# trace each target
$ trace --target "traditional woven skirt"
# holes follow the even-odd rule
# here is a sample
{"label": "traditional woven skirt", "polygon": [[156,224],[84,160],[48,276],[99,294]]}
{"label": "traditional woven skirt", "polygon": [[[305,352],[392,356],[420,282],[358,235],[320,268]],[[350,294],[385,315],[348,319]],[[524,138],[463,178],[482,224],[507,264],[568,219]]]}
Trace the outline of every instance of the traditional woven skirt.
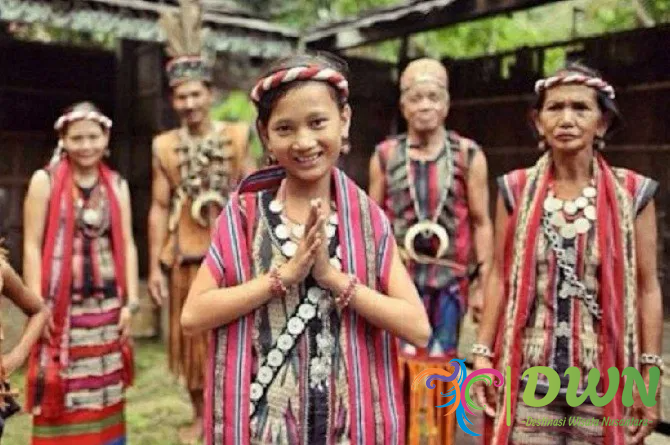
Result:
{"label": "traditional woven skirt", "polygon": [[186,300],[191,284],[195,277],[200,266],[199,262],[191,264],[176,265],[172,268],[170,276],[169,340],[168,349],[168,355],[169,367],[172,372],[183,379],[188,390],[193,391],[202,390],[204,386],[204,371],[207,362],[208,334],[204,333],[192,336],[185,336],[182,331],[180,319],[183,306]]}
{"label": "traditional woven skirt", "polygon": [[38,415],[34,416],[33,424],[32,445],[126,445],[126,439],[124,408],[124,401],[100,410],[80,410],[67,413],[55,418],[46,418]]}

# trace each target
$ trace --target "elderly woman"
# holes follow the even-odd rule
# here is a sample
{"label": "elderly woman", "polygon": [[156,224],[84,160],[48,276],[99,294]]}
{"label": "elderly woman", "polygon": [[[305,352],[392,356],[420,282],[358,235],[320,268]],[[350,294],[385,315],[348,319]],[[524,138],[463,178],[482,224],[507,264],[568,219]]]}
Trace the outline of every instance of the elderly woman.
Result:
{"label": "elderly woman", "polygon": [[[605,138],[618,124],[619,116],[613,88],[594,71],[579,64],[571,64],[550,78],[538,81],[536,86],[537,98],[532,115],[543,155],[533,167],[514,171],[500,178],[495,228],[496,244],[483,319],[473,351],[476,369],[496,367],[503,372],[510,366],[512,379],[496,396],[493,387],[476,386],[477,399],[494,419],[489,438],[496,444],[518,443],[529,444],[590,443],[623,444],[627,437],[633,443],[640,443],[652,430],[658,418],[659,403],[647,408],[637,399],[631,408],[625,409],[621,398],[622,384],[610,404],[597,408],[588,397],[581,406],[571,407],[566,400],[569,378],[564,372],[572,366],[582,372],[576,393],[604,394],[610,385],[606,370],[614,366],[621,372],[627,367],[640,368],[648,391],[650,366],[662,366],[660,355],[662,323],[662,303],[656,264],[657,238],[655,209],[653,199],[658,183],[632,171],[610,166],[601,154]],[[536,366],[550,367],[560,375],[561,388],[555,401],[544,407],[532,407],[524,403],[522,395],[528,380],[520,379],[526,369]],[[628,428],[598,424],[572,425],[567,420],[570,416],[621,419],[629,416],[639,419],[651,419],[651,424]],[[588,388],[587,377],[590,369],[599,369],[603,375],[597,388]],[[528,417],[554,419],[556,426],[535,426],[525,421]],[[536,400],[549,392],[548,381],[541,378],[535,387]],[[644,313],[644,324],[638,317]]]}

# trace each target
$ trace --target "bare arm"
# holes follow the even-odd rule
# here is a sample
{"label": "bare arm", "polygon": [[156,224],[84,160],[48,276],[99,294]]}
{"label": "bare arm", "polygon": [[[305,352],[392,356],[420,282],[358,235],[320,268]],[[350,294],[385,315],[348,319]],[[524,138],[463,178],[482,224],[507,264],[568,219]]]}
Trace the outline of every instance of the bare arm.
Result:
{"label": "bare arm", "polygon": [[148,218],[149,256],[149,291],[155,302],[160,306],[167,297],[167,292],[160,267],[159,260],[161,251],[166,242],[168,231],[169,206],[170,200],[170,186],[169,181],[165,172],[161,166],[155,149],[152,164],[152,171],[153,175],[152,188],[152,200]]}
{"label": "bare arm", "polygon": [[130,194],[127,182],[124,180],[121,186],[120,195],[121,199],[120,202],[121,206],[122,226],[125,249],[126,261],[125,267],[126,271],[127,296],[128,303],[138,302],[138,265],[137,250],[134,238],[132,224],[132,215]]}
{"label": "bare arm", "polygon": [[24,231],[23,274],[26,285],[31,291],[39,296],[42,296],[41,281],[41,257],[44,233],[48,211],[48,206],[50,191],[50,180],[47,173],[43,170],[39,170],[32,176],[24,202]]}
{"label": "bare arm", "polygon": [[474,157],[469,171],[467,187],[468,189],[468,203],[470,219],[474,238],[474,244],[477,261],[482,264],[480,271],[480,277],[486,277],[491,265],[493,253],[491,247],[493,244],[493,227],[489,213],[489,202],[488,179],[487,164],[483,151],[478,150]]}
{"label": "bare arm", "polygon": [[19,307],[28,318],[27,324],[23,333],[18,343],[7,355],[3,357],[3,363],[7,372],[10,373],[25,362],[29,354],[31,347],[37,342],[49,316],[49,311],[39,294],[26,287],[14,270],[4,261],[0,261],[0,271],[4,285],[2,289],[4,295],[10,299],[17,307]]}
{"label": "bare arm", "polygon": [[638,295],[639,300],[640,352],[661,355],[663,319],[662,297],[657,272],[657,234],[656,215],[654,202],[652,200],[638,216],[635,223]]}
{"label": "bare arm", "polygon": [[[358,285],[355,294],[350,303],[351,307],[355,310],[370,323],[378,328],[386,330],[393,334],[418,347],[424,347],[428,344],[432,331],[426,311],[415,286],[400,258],[397,249],[393,253],[388,290],[388,296],[363,285]],[[350,280],[349,276],[337,270],[324,284],[333,291],[335,296],[346,290]]]}
{"label": "bare arm", "polygon": [[495,340],[496,333],[500,327],[500,322],[503,308],[504,292],[504,276],[503,278],[505,233],[508,220],[507,212],[501,195],[499,195],[497,200],[495,226],[495,249],[492,263],[486,284],[485,300],[482,319],[479,328],[477,338],[477,343],[485,345],[492,348]]}
{"label": "bare arm", "polygon": [[379,206],[383,208],[385,191],[385,186],[384,175],[379,158],[378,152],[375,152],[370,160],[369,169],[369,187],[368,194]]}

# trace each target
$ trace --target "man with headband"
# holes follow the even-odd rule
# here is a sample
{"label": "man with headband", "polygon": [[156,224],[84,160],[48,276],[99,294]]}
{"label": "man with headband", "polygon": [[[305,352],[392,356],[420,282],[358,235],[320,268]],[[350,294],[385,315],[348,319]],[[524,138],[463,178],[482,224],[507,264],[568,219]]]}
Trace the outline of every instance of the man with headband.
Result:
{"label": "man with headband", "polygon": [[[469,287],[468,266],[472,258],[472,243],[480,277],[484,277],[490,262],[490,250],[493,241],[492,226],[488,211],[487,165],[484,154],[476,143],[444,128],[444,122],[449,112],[448,72],[438,60],[420,59],[410,63],[400,77],[400,106],[408,126],[408,133],[388,139],[378,146],[370,162],[370,194],[387,212],[405,263],[419,291],[431,321],[433,336],[426,348],[416,348],[401,341],[399,354],[402,374],[407,388],[419,373],[427,368],[449,369],[449,360],[456,358],[460,323],[469,305],[478,319],[482,301],[482,279],[476,280],[468,298]],[[448,391],[446,383],[438,383],[438,389],[429,390],[423,385],[409,394],[408,429],[408,443],[448,444],[453,440],[454,416],[444,416],[444,410],[434,408],[445,403],[440,393]]]}
{"label": "man with headband", "polygon": [[166,67],[171,93],[172,104],[181,122],[181,127],[158,135],[153,141],[153,179],[152,202],[149,217],[150,270],[149,275],[149,290],[156,304],[169,303],[169,331],[168,354],[170,370],[183,379],[189,391],[195,415],[194,424],[180,432],[182,442],[190,443],[202,435],[202,422],[204,371],[207,352],[207,338],[205,334],[190,337],[184,336],[179,322],[182,308],[193,278],[208,249],[213,222],[225,205],[228,195],[246,171],[249,131],[247,124],[216,122],[210,120],[212,67],[201,56],[200,33],[183,34],[182,29],[201,29],[201,12],[198,3],[192,0],[181,0],[181,13],[164,13],[160,21],[168,37],[168,53],[172,58]]}

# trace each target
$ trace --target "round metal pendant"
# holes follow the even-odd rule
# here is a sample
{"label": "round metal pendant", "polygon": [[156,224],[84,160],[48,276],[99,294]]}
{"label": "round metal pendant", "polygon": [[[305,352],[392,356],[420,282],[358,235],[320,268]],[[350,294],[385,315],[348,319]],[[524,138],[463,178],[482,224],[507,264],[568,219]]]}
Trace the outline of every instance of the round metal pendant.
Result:
{"label": "round metal pendant", "polygon": [[337,213],[331,213],[329,217],[329,223],[333,225],[337,225],[338,223],[338,217]]}
{"label": "round metal pendant", "polygon": [[543,206],[546,211],[551,212],[557,211],[563,207],[563,201],[554,197],[555,196],[548,196],[545,200]]}
{"label": "round metal pendant", "polygon": [[329,261],[330,263],[334,268],[338,270],[342,270],[342,265],[339,259],[335,258],[331,258]]}
{"label": "round metal pendant", "polygon": [[288,332],[292,335],[295,336],[301,334],[305,327],[304,322],[298,317],[292,317],[289,321],[287,325]]}
{"label": "round metal pendant", "polygon": [[588,205],[584,210],[584,216],[590,220],[595,221],[597,216],[596,207],[592,205]]}
{"label": "round metal pendant", "polygon": [[271,382],[273,375],[272,369],[270,367],[266,366],[261,366],[255,379],[259,382],[264,386],[266,386]]}
{"label": "round metal pendant", "polygon": [[288,239],[289,235],[288,228],[283,224],[279,224],[275,229],[275,235],[276,235],[278,239],[283,241],[287,239]]}
{"label": "round metal pendant", "polygon": [[324,290],[320,288],[316,287],[312,287],[308,289],[307,293],[307,297],[310,302],[314,304],[316,304],[321,298],[324,292]]}
{"label": "round metal pendant", "polygon": [[329,239],[334,237],[336,233],[336,227],[333,225],[327,225],[326,228],[326,234]]}
{"label": "round metal pendant", "polygon": [[262,397],[263,393],[263,387],[259,383],[255,382],[251,384],[250,389],[250,399],[255,402],[257,401]]}
{"label": "round metal pendant", "polygon": [[300,239],[304,236],[305,230],[305,226],[301,224],[297,224],[292,227],[291,231],[294,237],[298,239]]}
{"label": "round metal pendant", "polygon": [[281,249],[283,254],[288,257],[292,257],[294,256],[297,250],[297,246],[298,247],[296,243],[292,241],[287,241],[287,242],[283,244]]}
{"label": "round metal pendant", "polygon": [[563,204],[563,209],[567,215],[571,215],[569,216],[575,215],[578,209],[577,206],[574,201],[565,201],[564,206]]}
{"label": "round metal pendant", "polygon": [[574,223],[574,226],[577,233],[579,234],[583,234],[588,232],[591,226],[589,220],[583,217],[579,217]]}
{"label": "round metal pendant", "polygon": [[276,214],[280,214],[283,210],[283,206],[284,207],[282,202],[278,200],[272,200],[270,203],[269,207],[272,212]]}
{"label": "round metal pendant", "polygon": [[314,306],[309,304],[304,303],[303,302],[298,309],[298,314],[303,320],[308,321],[315,317],[316,315],[316,310]]}
{"label": "round metal pendant", "polygon": [[100,224],[101,217],[99,211],[92,209],[85,209],[82,215],[82,219],[84,223],[90,226],[96,226]]}
{"label": "round metal pendant", "polygon": [[445,228],[431,221],[424,220],[410,227],[405,236],[404,241],[404,245],[405,249],[411,258],[418,258],[414,248],[414,240],[418,234],[433,234],[438,238],[439,246],[436,254],[436,258],[441,258],[447,251],[449,247],[449,237]]}
{"label": "round metal pendant", "polygon": [[560,235],[565,239],[573,239],[576,235],[576,230],[574,224],[567,224],[563,226],[559,229],[559,231]]}
{"label": "round metal pendant", "polygon": [[566,220],[563,214],[559,212],[555,212],[551,217],[550,221],[554,226],[558,227],[562,227],[566,224]]}
{"label": "round metal pendant", "polygon": [[267,362],[271,367],[276,368],[280,367],[282,364],[284,360],[284,354],[278,349],[272,349],[268,354],[267,358]]}
{"label": "round metal pendant", "polygon": [[287,352],[293,347],[294,343],[293,337],[287,334],[281,334],[278,338],[277,343],[277,347],[284,352]]}
{"label": "round metal pendant", "polygon": [[595,198],[597,194],[597,191],[595,187],[591,186],[584,188],[582,192],[582,195],[587,198]]}
{"label": "round metal pendant", "polygon": [[588,199],[583,196],[580,196],[574,201],[576,206],[580,209],[587,207],[589,201],[588,200]]}

